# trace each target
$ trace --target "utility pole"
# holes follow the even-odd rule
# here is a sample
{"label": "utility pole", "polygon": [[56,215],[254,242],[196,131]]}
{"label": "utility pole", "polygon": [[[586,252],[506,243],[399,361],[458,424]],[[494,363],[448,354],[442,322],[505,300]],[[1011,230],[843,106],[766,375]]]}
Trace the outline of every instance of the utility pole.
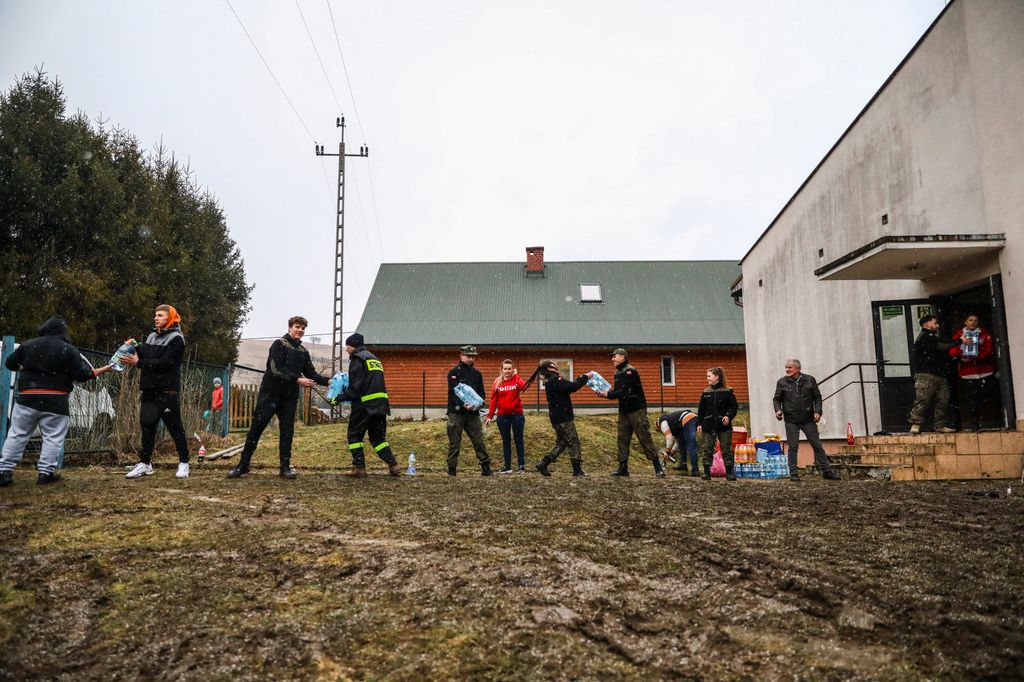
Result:
{"label": "utility pole", "polygon": [[[336,225],[336,245],[334,291],[332,350],[332,374],[340,370],[343,353],[343,283],[345,188],[345,157],[368,157],[368,146],[361,145],[358,154],[346,154],[345,131],[345,116],[339,116],[336,120],[336,127],[341,129],[341,137],[337,153],[325,153],[323,145],[315,145],[316,156],[338,156],[338,187]],[[338,416],[338,407],[332,409],[332,420]]]}

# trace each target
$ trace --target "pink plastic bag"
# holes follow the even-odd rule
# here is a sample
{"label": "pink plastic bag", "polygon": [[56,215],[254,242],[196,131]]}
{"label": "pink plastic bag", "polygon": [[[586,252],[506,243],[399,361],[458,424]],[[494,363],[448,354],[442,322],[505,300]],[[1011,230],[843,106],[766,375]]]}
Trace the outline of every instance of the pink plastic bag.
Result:
{"label": "pink plastic bag", "polygon": [[712,477],[725,477],[726,474],[724,462],[720,449],[717,449],[713,456],[713,463],[710,471]]}

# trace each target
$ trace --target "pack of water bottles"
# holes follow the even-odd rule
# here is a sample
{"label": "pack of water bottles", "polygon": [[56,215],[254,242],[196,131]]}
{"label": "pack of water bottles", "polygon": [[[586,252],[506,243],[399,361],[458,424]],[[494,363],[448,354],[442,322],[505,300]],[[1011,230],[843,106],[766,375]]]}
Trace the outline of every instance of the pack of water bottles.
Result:
{"label": "pack of water bottles", "polygon": [[120,346],[110,358],[110,363],[115,371],[120,372],[124,371],[124,366],[120,360],[125,357],[136,354],[139,343],[133,339],[131,339]]}
{"label": "pack of water bottles", "polygon": [[596,371],[592,371],[591,377],[588,380],[587,385],[596,393],[610,390],[611,386],[606,379]]}
{"label": "pack of water bottles", "polygon": [[464,405],[469,405],[472,410],[477,410],[483,405],[484,401],[473,388],[463,383],[458,383],[453,390],[455,394]]}
{"label": "pack of water bottles", "polygon": [[780,447],[765,447],[779,444],[778,443],[758,443],[756,451],[756,458],[754,462],[735,463],[734,472],[737,478],[766,479],[787,477],[789,473],[787,457],[783,454]]}
{"label": "pack of water bottles", "polygon": [[335,374],[330,380],[326,397],[327,401],[333,404],[338,403],[338,397],[348,388],[349,382],[349,377],[348,373],[342,371]]}

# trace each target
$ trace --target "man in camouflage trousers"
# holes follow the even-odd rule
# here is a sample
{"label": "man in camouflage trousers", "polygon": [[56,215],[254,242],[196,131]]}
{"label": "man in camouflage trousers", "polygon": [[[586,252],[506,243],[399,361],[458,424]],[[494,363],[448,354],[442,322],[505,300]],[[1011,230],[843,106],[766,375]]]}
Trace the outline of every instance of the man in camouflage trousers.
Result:
{"label": "man in camouflage trousers", "polygon": [[616,370],[613,387],[610,391],[602,391],[599,395],[611,399],[619,399],[619,409],[617,437],[619,467],[611,476],[629,476],[628,465],[629,451],[632,435],[636,435],[643,451],[652,463],[657,477],[664,477],[665,473],[658,452],[651,435],[647,412],[646,397],[639,374],[635,368],[628,363],[628,352],[623,348],[617,348],[610,354]]}

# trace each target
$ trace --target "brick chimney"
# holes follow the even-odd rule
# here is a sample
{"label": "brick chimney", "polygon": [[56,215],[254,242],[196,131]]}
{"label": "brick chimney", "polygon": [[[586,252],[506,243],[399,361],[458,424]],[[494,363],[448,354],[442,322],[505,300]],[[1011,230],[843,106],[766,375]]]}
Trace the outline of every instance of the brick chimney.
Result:
{"label": "brick chimney", "polygon": [[526,247],[526,253],[527,257],[526,266],[526,275],[543,277],[545,272],[544,253],[544,246],[535,246],[533,247]]}

